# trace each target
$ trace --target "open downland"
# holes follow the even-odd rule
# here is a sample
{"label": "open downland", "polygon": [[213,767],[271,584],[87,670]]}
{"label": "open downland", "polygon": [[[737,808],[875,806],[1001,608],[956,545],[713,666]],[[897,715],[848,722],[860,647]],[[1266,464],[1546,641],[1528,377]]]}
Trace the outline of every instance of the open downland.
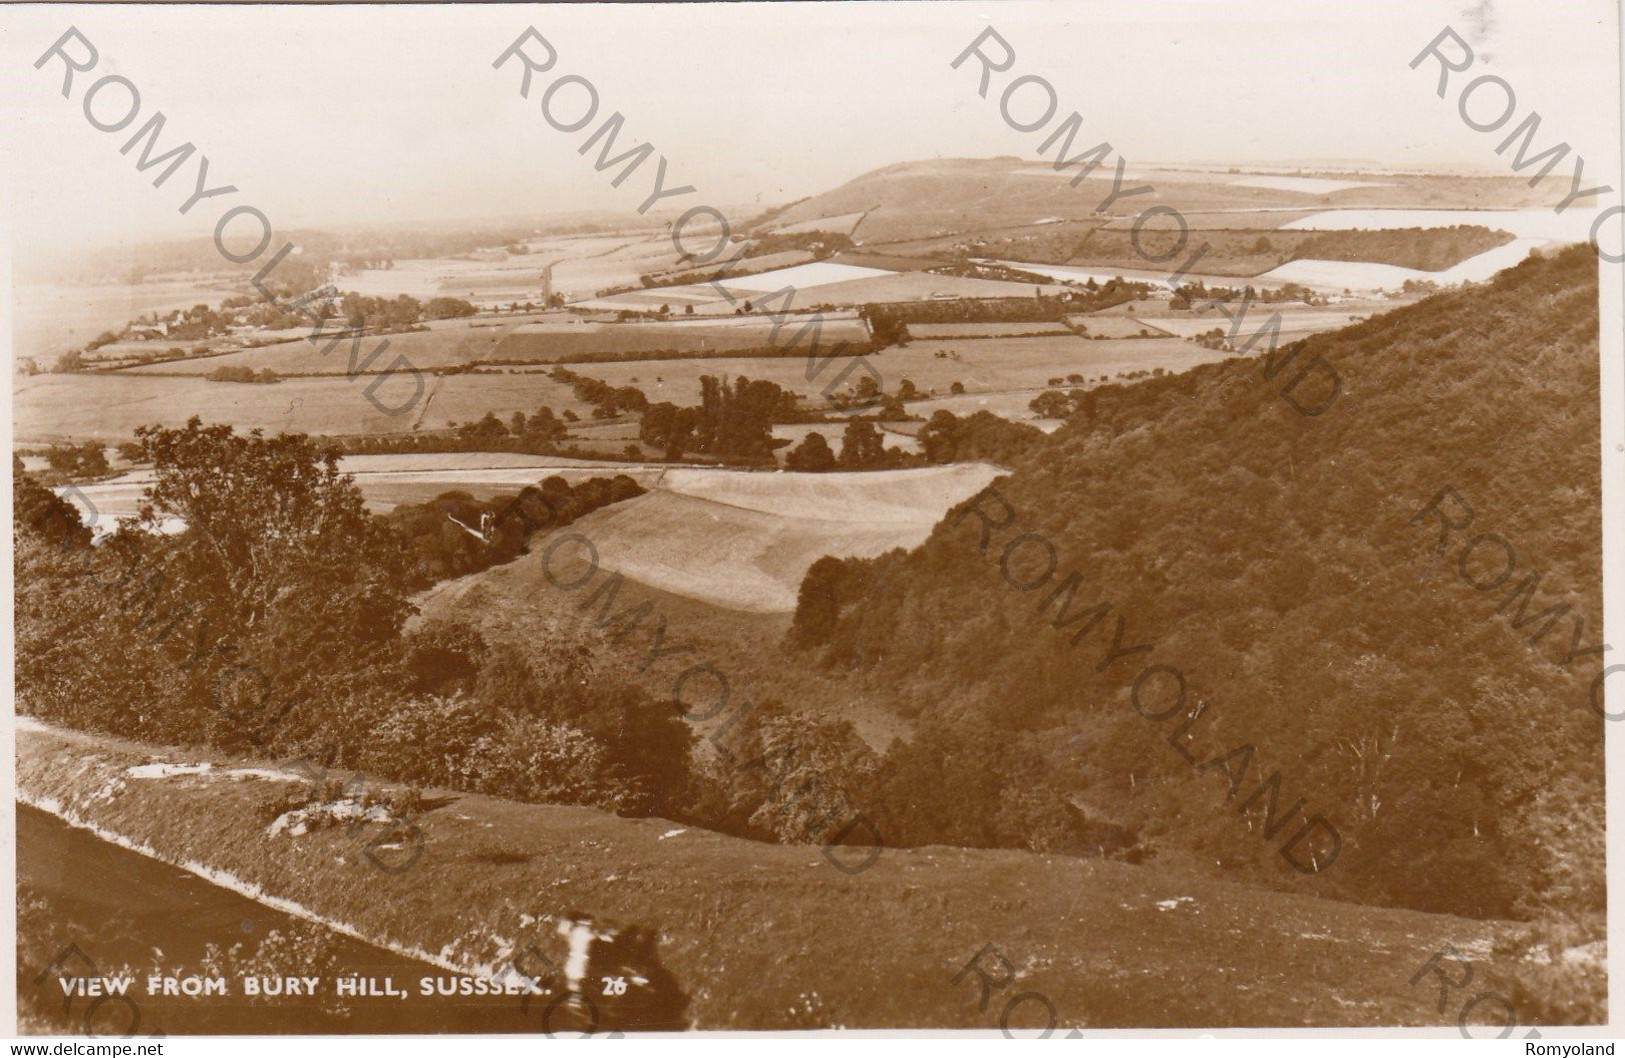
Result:
{"label": "open downland", "polygon": [[[1471,954],[1480,973],[1506,972],[1491,953],[1497,934],[1517,927],[1267,892],[1158,868],[1003,851],[947,849],[886,850],[856,876],[839,870],[815,848],[764,845],[649,819],[625,819],[583,808],[529,805],[440,791],[414,822],[423,831],[423,856],[397,875],[376,869],[358,854],[371,836],[328,827],[297,837],[268,832],[271,804],[290,784],[234,771],[234,762],[24,723],[17,739],[18,799],[260,899],[286,901],[282,910],[349,930],[377,946],[469,973],[493,973],[532,943],[558,966],[566,953],[552,926],[559,915],[578,909],[608,922],[649,926],[659,932],[661,960],[691,998],[686,1017],[695,1028],[996,1027],[999,1007],[979,1012],[977,977],[953,978],[989,943],[1016,966],[1016,980],[995,1001],[1032,989],[1049,998],[1063,1027],[1328,1026],[1454,1024],[1455,1011],[1438,1015],[1434,981],[1410,986],[1411,977],[1444,943]],[[215,764],[213,773],[136,779],[129,769],[156,761]],[[1043,1024],[1042,1005],[1028,1001],[1013,1021]],[[859,849],[834,853],[856,864]],[[19,867],[35,869],[24,846]]]}

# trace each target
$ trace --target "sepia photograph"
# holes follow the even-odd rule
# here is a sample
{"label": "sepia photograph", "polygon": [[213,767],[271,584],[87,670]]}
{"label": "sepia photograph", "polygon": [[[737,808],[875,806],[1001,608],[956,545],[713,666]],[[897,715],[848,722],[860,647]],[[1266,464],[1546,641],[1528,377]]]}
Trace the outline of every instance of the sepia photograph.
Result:
{"label": "sepia photograph", "polygon": [[657,1038],[676,1033],[1127,1039],[1375,1036],[1411,1052],[1445,1039],[1503,1039],[1526,1055],[1611,1054],[1609,946],[1609,762],[1625,707],[1621,594],[1625,404],[1620,5],[1614,0],[867,2],[500,4],[9,4],[0,8],[0,333],[9,344],[11,707],[1,722],[11,981],[0,981],[0,1034],[69,1042],[11,1054],[159,1055],[193,1037],[308,1037],[317,1054],[376,1053],[393,1037]]}

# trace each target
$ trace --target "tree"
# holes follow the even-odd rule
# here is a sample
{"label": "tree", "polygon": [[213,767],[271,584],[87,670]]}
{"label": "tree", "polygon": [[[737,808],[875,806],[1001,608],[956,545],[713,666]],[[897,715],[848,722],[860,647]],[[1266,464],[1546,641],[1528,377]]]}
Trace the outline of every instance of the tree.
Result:
{"label": "tree", "polygon": [[1029,402],[1029,409],[1041,419],[1063,419],[1070,415],[1073,409],[1073,402],[1062,392],[1055,390],[1047,390]]}
{"label": "tree", "polygon": [[84,525],[77,509],[49,489],[41,485],[25,472],[21,459],[13,454],[13,480],[14,530],[20,538],[26,534],[45,544],[66,550],[90,545],[92,530]]}
{"label": "tree", "polygon": [[836,469],[836,458],[823,435],[817,432],[811,432],[803,440],[800,445],[787,455],[787,466],[793,470],[809,472],[823,472]]}
{"label": "tree", "polygon": [[96,441],[77,445],[60,445],[51,447],[46,453],[47,462],[53,472],[65,478],[82,480],[107,474],[110,468],[102,445]]}
{"label": "tree", "polygon": [[488,411],[478,422],[466,424],[458,431],[464,437],[474,441],[496,441],[508,437],[508,428],[494,413]]}
{"label": "tree", "polygon": [[447,297],[435,297],[422,307],[422,316],[430,320],[471,316],[476,312],[475,306],[466,300]]}
{"label": "tree", "polygon": [[550,407],[542,406],[525,421],[525,436],[543,442],[554,442],[564,439],[568,433],[568,428],[555,415]]}
{"label": "tree", "polygon": [[884,461],[883,437],[872,421],[854,420],[848,423],[843,435],[843,442],[839,462],[842,467],[853,469],[871,468],[882,465]]}
{"label": "tree", "polygon": [[[319,688],[359,681],[395,640],[412,609],[401,586],[404,556],[393,536],[368,514],[354,480],[338,470],[338,452],[320,449],[305,435],[237,435],[229,425],[204,426],[195,416],[184,428],[141,427],[136,433],[153,462],[154,478],[135,515],[120,531],[196,616],[200,637],[222,649],[205,653],[195,669],[235,705],[226,715],[256,715],[266,703],[251,702],[269,690],[305,723],[329,696],[307,700]],[[237,725],[236,741],[247,736],[246,725]],[[162,531],[177,522],[185,527],[179,533]]]}

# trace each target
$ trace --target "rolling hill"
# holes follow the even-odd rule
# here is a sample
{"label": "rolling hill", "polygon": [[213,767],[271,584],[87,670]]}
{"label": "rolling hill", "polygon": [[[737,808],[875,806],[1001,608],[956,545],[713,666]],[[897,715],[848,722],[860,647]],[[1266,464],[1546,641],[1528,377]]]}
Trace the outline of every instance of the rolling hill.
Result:
{"label": "rolling hill", "polygon": [[[897,164],[861,175],[845,184],[798,202],[757,225],[760,230],[817,230],[822,222],[866,246],[1091,218],[1094,206],[1112,190],[1113,165],[1102,165],[1079,188],[1071,185],[1078,166],[1055,173],[1052,158],[1033,160],[1008,157],[988,159],[946,159]],[[1235,215],[1234,227],[1269,228],[1304,215],[1297,211],[1360,206],[1387,207],[1503,208],[1547,204],[1521,180],[1511,177],[1472,177],[1437,174],[1387,174],[1330,182],[1291,178],[1255,179],[1244,173],[1130,166],[1124,178],[1126,187],[1148,182],[1155,190],[1120,199],[1111,213],[1129,217],[1155,205],[1171,206],[1190,215]],[[1318,188],[1314,193],[1291,189],[1295,184]]]}

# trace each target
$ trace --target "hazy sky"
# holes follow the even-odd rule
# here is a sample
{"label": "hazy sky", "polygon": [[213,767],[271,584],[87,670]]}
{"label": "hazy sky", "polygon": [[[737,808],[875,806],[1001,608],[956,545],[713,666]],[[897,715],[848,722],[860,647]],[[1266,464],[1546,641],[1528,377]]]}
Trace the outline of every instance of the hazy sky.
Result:
{"label": "hazy sky", "polygon": [[[215,202],[259,206],[278,228],[603,209],[634,213],[653,177],[652,162],[617,190],[576,149],[609,112],[625,114],[624,140],[649,140],[670,162],[668,185],[695,184],[699,193],[672,202],[764,206],[815,193],[887,164],[923,158],[1034,154],[1043,134],[1015,133],[977,93],[974,61],[955,71],[948,64],[987,24],[996,27],[1018,53],[1013,73],[1042,73],[1086,120],[1080,148],[1106,138],[1129,161],[1287,162],[1328,159],[1506,171],[1494,137],[1465,128],[1453,104],[1434,97],[1435,68],[1406,65],[1446,23],[1492,57],[1473,71],[1501,74],[1518,90],[1518,118],[1532,106],[1546,119],[1540,136],[1566,139],[1588,158],[1587,174],[1619,183],[1609,123],[1619,100],[1614,0],[1467,3],[1462,0],[1211,0],[1090,0],[1037,3],[972,2],[398,7],[151,7],[11,6],[0,9],[8,233],[19,252],[43,242],[84,246],[120,238],[207,236],[222,208],[205,200],[187,217],[176,213],[196,179],[195,156],[158,190],[118,148],[154,109],[167,114],[163,145],[190,140],[210,159],[210,183],[233,182],[241,191]],[[557,132],[540,117],[540,88],[562,72],[585,75],[600,91],[599,118],[580,133]],[[129,77],[143,95],[138,119],[121,134],[95,131],[79,108],[84,85],[110,71]],[[101,62],[62,99],[60,62],[36,71],[31,64],[71,24],[97,45]],[[529,25],[557,48],[558,64],[521,100],[518,63],[493,71],[491,62]]]}

